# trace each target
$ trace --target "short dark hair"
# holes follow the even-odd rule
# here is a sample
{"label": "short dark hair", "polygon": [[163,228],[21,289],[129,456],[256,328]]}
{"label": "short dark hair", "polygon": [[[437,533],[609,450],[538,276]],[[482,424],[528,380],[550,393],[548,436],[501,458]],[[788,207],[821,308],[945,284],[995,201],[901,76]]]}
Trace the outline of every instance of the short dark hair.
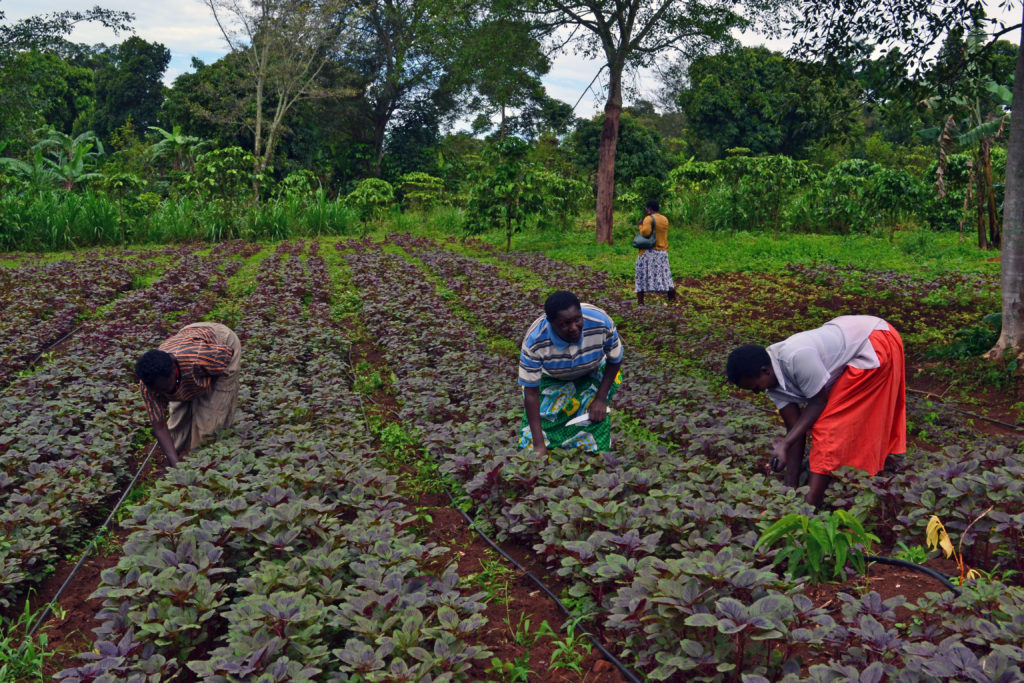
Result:
{"label": "short dark hair", "polygon": [[660,210],[658,201],[653,199],[646,202],[646,208],[653,212],[657,212]]}
{"label": "short dark hair", "polygon": [[744,378],[756,378],[761,374],[762,368],[770,366],[771,360],[764,346],[748,344],[736,348],[729,354],[726,367],[727,378],[731,384],[738,385],[740,380]]}
{"label": "short dark hair", "polygon": [[547,319],[553,321],[560,312],[575,307],[580,307],[580,302],[577,296],[571,292],[564,290],[560,290],[551,294],[546,300],[544,304],[544,308]]}
{"label": "short dark hair", "polygon": [[152,349],[143,354],[137,361],[135,367],[136,376],[147,386],[152,386],[157,379],[172,375],[174,361],[172,356],[167,352],[156,349]]}

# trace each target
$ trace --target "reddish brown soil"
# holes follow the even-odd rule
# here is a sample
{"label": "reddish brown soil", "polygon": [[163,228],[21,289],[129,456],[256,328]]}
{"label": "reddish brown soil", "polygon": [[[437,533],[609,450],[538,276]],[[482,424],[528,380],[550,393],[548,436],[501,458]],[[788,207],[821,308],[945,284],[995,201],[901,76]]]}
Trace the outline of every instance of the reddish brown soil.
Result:
{"label": "reddish brown soil", "polygon": [[[868,566],[868,577],[858,577],[839,583],[824,583],[809,587],[804,592],[814,601],[815,605],[826,609],[837,619],[841,618],[843,601],[839,597],[839,592],[858,597],[873,591],[878,593],[883,601],[893,597],[903,596],[908,604],[914,604],[929,592],[942,592],[949,590],[942,583],[925,573],[906,568],[877,563],[873,563]],[[947,575],[956,573],[956,566],[951,560],[934,559],[926,561],[925,565]],[[895,609],[897,620],[901,621],[910,616],[910,611],[902,607]]]}

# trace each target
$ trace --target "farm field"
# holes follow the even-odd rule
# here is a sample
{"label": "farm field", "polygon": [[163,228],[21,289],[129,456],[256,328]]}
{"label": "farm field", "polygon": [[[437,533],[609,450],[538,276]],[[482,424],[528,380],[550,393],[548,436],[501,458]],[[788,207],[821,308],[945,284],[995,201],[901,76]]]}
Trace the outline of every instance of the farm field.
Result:
{"label": "farm field", "polygon": [[[639,679],[749,681],[1011,681],[1024,679],[1024,460],[1015,388],[956,383],[956,367],[933,354],[940,340],[958,340],[997,304],[997,276],[987,272],[924,276],[797,262],[778,273],[740,272],[678,277],[679,302],[637,306],[621,273],[489,245],[394,232],[385,243],[337,238],[96,252],[40,262],[27,256],[0,267],[0,304],[9,315],[0,325],[0,610],[12,617],[55,590],[149,451],[152,441],[131,369],[136,355],[189,321],[218,320],[237,330],[244,350],[240,417],[226,438],[197,450],[173,471],[152,463],[99,554],[49,627],[56,654],[47,669],[66,681],[255,680],[275,681],[628,680],[578,635],[587,628]],[[852,575],[822,586],[791,578],[772,564],[778,549],[755,545],[765,528],[788,513],[813,513],[800,496],[763,471],[767,446],[782,429],[766,399],[724,388],[720,376],[728,349],[747,341],[769,342],[847,312],[878,314],[895,324],[907,341],[910,445],[898,471],[870,478],[846,471],[828,490],[825,508],[848,510],[878,537],[877,556],[924,544],[929,517],[938,515],[969,566],[983,573],[957,596],[922,574],[872,565],[870,578]],[[551,461],[514,449],[522,404],[514,376],[520,340],[548,292],[566,288],[611,313],[627,346],[622,388],[613,401],[613,450],[608,454],[558,453]],[[470,533],[459,509],[563,599],[574,615],[565,618],[542,592]]]}

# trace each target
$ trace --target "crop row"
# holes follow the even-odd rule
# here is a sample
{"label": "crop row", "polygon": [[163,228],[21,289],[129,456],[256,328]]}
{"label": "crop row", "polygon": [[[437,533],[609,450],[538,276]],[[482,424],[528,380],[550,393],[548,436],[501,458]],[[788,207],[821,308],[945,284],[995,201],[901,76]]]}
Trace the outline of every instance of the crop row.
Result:
{"label": "crop row", "polygon": [[[550,464],[508,447],[519,403],[514,381],[514,359],[490,356],[459,315],[466,312],[485,329],[513,331],[530,297],[473,260],[403,238],[396,240],[430,268],[450,295],[440,296],[415,265],[389,254],[362,251],[349,259],[355,281],[374,282],[363,313],[388,350],[406,413],[424,427],[422,438],[476,499],[479,511],[507,538],[535,548],[555,570],[575,581],[572,594],[599,609],[606,634],[652,678],[689,680],[728,671],[798,676],[789,655],[800,654],[829,662],[802,672],[814,680],[831,680],[848,670],[872,667],[898,680],[940,680],[950,675],[975,675],[982,667],[1011,676],[1024,658],[1019,643],[1024,591],[994,581],[966,591],[964,599],[930,598],[914,607],[934,618],[900,631],[892,607],[868,593],[834,616],[814,607],[799,585],[766,569],[772,554],[752,549],[760,529],[784,512],[806,510],[792,493],[754,470],[763,449],[764,418],[747,402],[722,398],[659,358],[631,346],[617,406],[668,438],[655,440],[639,431],[619,433],[614,451],[599,458],[571,452]],[[532,274],[558,274],[560,270],[518,255]],[[996,446],[991,457],[1012,469],[1017,456]],[[878,512],[866,492],[857,501],[861,512]],[[924,473],[943,456],[925,454],[919,459]],[[993,621],[975,619],[975,609],[990,609]],[[1020,496],[1009,492],[1003,505],[1019,505]],[[519,320],[515,341],[534,315]],[[643,335],[642,321],[630,321],[638,337]],[[996,543],[1011,542],[1007,532]],[[467,306],[458,313],[450,303]],[[451,402],[450,412],[436,409]]]}
{"label": "crop row", "polygon": [[314,241],[307,252],[301,242],[284,244],[261,264],[256,289],[247,296],[238,330],[243,346],[243,377],[239,418],[231,435],[198,450],[157,484],[148,502],[133,509],[125,525],[132,530],[117,567],[104,573],[97,595],[104,599],[98,642],[86,665],[60,673],[66,681],[166,680],[173,676],[214,681],[447,681],[461,679],[471,660],[488,653],[466,643],[466,635],[482,626],[480,595],[463,595],[447,549],[417,539],[411,529],[415,521],[396,494],[396,478],[373,465],[374,443],[362,420],[359,397],[350,390],[352,375],[344,329],[330,319],[330,276]]}
{"label": "crop row", "polygon": [[[1016,571],[1024,580],[1024,502],[1024,456],[1014,450],[1012,441],[979,435],[965,427],[952,410],[933,407],[913,395],[909,401],[910,420],[927,425],[935,438],[946,446],[937,452],[911,447],[901,472],[894,476],[868,478],[848,471],[832,491],[837,505],[852,509],[875,526],[890,548],[899,540],[911,546],[921,541],[928,518],[935,513],[952,529],[962,531],[991,504],[994,512],[977,522],[962,545],[971,564],[990,570],[1000,568]],[[676,307],[635,307],[611,290],[596,300],[614,311],[622,310],[623,326],[649,343],[630,346],[631,361],[626,367],[629,378],[615,402],[634,415],[643,415],[644,425],[689,453],[710,458],[735,457],[752,473],[762,464],[766,435],[777,433],[780,427],[747,401],[726,397],[673,366],[677,345],[661,343],[661,329],[671,329],[684,347],[698,345],[713,349],[722,348],[722,340],[710,341],[703,332],[689,330]],[[496,267],[444,250],[428,239],[402,237],[397,240],[434,270],[488,329],[515,343],[538,306],[538,292],[520,290],[515,284],[499,277]],[[551,289],[577,276],[565,274],[564,265],[537,254],[518,254],[511,258],[532,274],[552,278]],[[589,287],[609,285],[600,276],[581,266],[577,286],[598,298],[603,295]],[[712,438],[723,430],[732,437],[726,442]],[[647,350],[659,352],[652,360]]]}
{"label": "crop row", "polygon": [[84,257],[0,269],[0,387],[15,373],[25,368],[35,357],[74,328],[79,317],[110,301],[130,287],[135,276],[153,267],[152,259],[158,252],[144,252],[135,254],[110,255],[91,253]]}
{"label": "crop row", "polygon": [[129,466],[146,437],[140,429],[141,404],[132,369],[139,351],[156,345],[171,330],[170,316],[181,314],[192,321],[206,312],[240,263],[232,257],[252,250],[243,243],[225,244],[203,257],[184,247],[163,277],[147,290],[136,290],[122,297],[116,306],[85,323],[68,342],[58,362],[48,363],[32,374],[9,383],[0,397],[0,576],[0,608],[9,608],[25,591],[48,573],[59,556],[81,544],[83,534],[94,527],[108,502],[130,475]]}

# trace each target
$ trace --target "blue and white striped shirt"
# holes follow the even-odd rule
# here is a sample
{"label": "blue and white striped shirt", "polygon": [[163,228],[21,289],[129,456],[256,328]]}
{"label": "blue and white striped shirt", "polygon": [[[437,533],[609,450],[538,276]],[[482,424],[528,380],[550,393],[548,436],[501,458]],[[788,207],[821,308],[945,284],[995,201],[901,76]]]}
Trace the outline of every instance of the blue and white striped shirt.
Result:
{"label": "blue and white striped shirt", "polygon": [[583,330],[579,343],[571,344],[558,337],[545,316],[540,316],[529,328],[522,344],[519,366],[519,383],[525,387],[535,387],[540,385],[542,374],[561,380],[576,379],[596,370],[605,358],[610,363],[621,363],[624,349],[613,321],[603,310],[590,304],[582,303],[581,310],[584,320]]}

